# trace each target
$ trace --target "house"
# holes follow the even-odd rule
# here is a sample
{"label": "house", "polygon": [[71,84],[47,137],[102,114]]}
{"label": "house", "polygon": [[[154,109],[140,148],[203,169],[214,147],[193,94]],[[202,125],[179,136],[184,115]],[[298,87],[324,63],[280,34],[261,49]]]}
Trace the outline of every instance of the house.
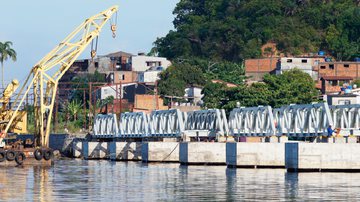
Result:
{"label": "house", "polygon": [[159,66],[157,67],[153,67],[143,72],[138,72],[138,82],[145,83],[153,84],[158,80],[160,79],[159,75],[164,69],[163,67]]}
{"label": "house", "polygon": [[132,83],[137,82],[138,78],[138,73],[131,71],[115,71],[111,72],[107,72],[107,74],[106,81],[110,83]]}
{"label": "house", "polygon": [[318,56],[314,57],[282,57],[279,61],[279,63],[276,70],[276,75],[281,74],[285,71],[291,70],[296,68],[310,75],[314,80],[318,80],[318,72],[313,70],[318,66],[318,64],[325,61],[325,57],[323,56]]}
{"label": "house", "polygon": [[320,78],[320,80],[316,86],[319,90],[320,89],[322,94],[337,93],[341,91],[341,87],[345,84],[345,85],[349,85],[352,82],[353,78],[349,76],[324,76]]}
{"label": "house", "polygon": [[135,101],[135,94],[146,94],[152,90],[145,86],[137,83],[127,83],[125,84],[116,84],[106,85],[100,88],[100,93],[99,97],[102,101],[103,100],[111,96],[115,99],[125,99],[132,103]]}
{"label": "house", "polygon": [[118,52],[112,53],[94,58],[93,62],[89,64],[88,71],[89,73],[93,73],[97,71],[101,73],[106,73],[112,71],[129,71],[131,68],[129,64],[130,57],[134,56],[130,53],[120,51]]}
{"label": "house", "polygon": [[271,74],[276,72],[277,65],[280,58],[276,57],[269,57],[271,58],[251,59],[246,59],[245,62],[245,75],[251,79],[253,81],[260,81],[262,80],[264,75],[267,74]]}
{"label": "house", "polygon": [[202,95],[202,87],[193,86],[185,88],[185,92],[184,97],[188,99],[187,100],[196,105],[201,105],[202,103],[202,99],[204,95],[203,93]]}
{"label": "house", "polygon": [[333,62],[330,61],[326,62],[320,62],[317,66],[315,70],[316,71],[318,71],[319,79],[323,77],[331,76],[334,77],[350,77],[354,80],[360,77],[360,62],[352,62],[348,61],[338,62]]}
{"label": "house", "polygon": [[345,105],[356,104],[360,104],[360,96],[352,93],[346,93],[344,94],[336,94],[334,95],[330,94],[326,96],[326,101],[327,101],[329,105]]}
{"label": "house", "polygon": [[152,68],[162,67],[163,69],[164,70],[168,68],[171,64],[171,62],[165,58],[163,57],[161,57],[147,56],[141,53],[140,54],[136,56],[132,56],[130,59],[131,71],[140,72],[144,72]]}

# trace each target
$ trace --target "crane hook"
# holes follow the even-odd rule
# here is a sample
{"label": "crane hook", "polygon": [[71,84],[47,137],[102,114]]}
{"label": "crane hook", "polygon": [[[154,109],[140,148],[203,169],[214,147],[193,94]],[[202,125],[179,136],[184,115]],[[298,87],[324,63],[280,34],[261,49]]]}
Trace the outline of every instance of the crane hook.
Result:
{"label": "crane hook", "polygon": [[111,24],[111,29],[113,38],[117,37],[116,36],[116,30],[117,28],[115,24],[113,24],[112,26]]}
{"label": "crane hook", "polygon": [[94,59],[96,55],[96,50],[91,50],[91,58]]}

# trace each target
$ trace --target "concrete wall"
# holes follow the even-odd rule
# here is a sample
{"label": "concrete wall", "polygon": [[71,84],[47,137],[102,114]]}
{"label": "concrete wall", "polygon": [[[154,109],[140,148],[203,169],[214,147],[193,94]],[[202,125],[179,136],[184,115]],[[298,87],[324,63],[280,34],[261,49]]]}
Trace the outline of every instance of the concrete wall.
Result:
{"label": "concrete wall", "polygon": [[180,143],[180,154],[179,159],[181,164],[220,164],[218,165],[226,164],[226,143],[217,143],[195,142],[183,142],[185,143]]}
{"label": "concrete wall", "polygon": [[[144,110],[149,110],[149,111],[153,110],[157,108],[159,110],[166,110],[169,108],[166,106],[164,106],[164,102],[162,98],[159,97],[161,96],[147,95],[137,95],[139,94],[135,95],[135,103],[134,108],[138,110],[136,111]],[[135,111],[137,110],[133,110]]]}
{"label": "concrete wall", "polygon": [[285,143],[285,160],[286,168],[291,171],[294,170],[322,170],[326,169],[333,170],[349,170],[360,169],[360,148],[358,144],[324,144],[302,143]]}
{"label": "concrete wall", "polygon": [[249,59],[245,60],[245,69],[246,73],[252,73],[257,72],[257,73],[261,72],[265,72],[269,73],[276,70],[274,69],[276,69],[279,58],[275,57],[271,58],[253,59]]}
{"label": "concrete wall", "polygon": [[141,159],[141,150],[142,144],[138,142],[113,142],[108,145],[110,145],[109,150],[111,160],[115,160],[132,161],[140,161]]}
{"label": "concrete wall", "polygon": [[143,143],[142,146],[142,161],[145,162],[179,162],[179,144],[181,143],[175,142],[149,142],[147,143]]}
{"label": "concrete wall", "polygon": [[226,161],[228,166],[233,167],[285,167],[285,158],[284,160],[285,152],[285,147],[284,143],[226,143]]}

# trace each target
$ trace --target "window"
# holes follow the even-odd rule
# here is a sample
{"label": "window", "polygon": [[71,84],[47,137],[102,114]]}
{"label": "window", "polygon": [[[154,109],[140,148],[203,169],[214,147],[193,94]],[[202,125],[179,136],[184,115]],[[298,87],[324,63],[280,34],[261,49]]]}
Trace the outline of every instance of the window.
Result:
{"label": "window", "polygon": [[329,68],[332,69],[334,69],[334,64],[329,64]]}
{"label": "window", "polygon": [[287,63],[292,63],[292,59],[287,59]]}
{"label": "window", "polygon": [[307,59],[302,59],[302,63],[307,63]]}
{"label": "window", "polygon": [[326,69],[326,66],[320,66],[320,69]]}
{"label": "window", "polygon": [[125,75],[122,75],[122,80],[125,80]]}
{"label": "window", "polygon": [[349,100],[339,100],[338,103],[340,105],[347,105],[351,104],[351,101]]}
{"label": "window", "polygon": [[349,64],[344,64],[345,69],[346,68],[349,68]]}
{"label": "window", "polygon": [[97,62],[95,62],[95,68],[98,68],[99,67],[99,63]]}

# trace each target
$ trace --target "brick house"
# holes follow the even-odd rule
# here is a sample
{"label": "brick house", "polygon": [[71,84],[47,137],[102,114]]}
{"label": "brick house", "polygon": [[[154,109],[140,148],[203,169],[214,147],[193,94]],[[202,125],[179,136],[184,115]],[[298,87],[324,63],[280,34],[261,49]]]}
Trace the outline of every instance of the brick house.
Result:
{"label": "brick house", "polygon": [[356,79],[360,77],[360,62],[322,62],[318,64],[318,66],[314,70],[318,72],[319,77],[318,78],[320,79],[325,76],[341,77],[345,76],[347,77],[351,77],[352,79]]}
{"label": "brick house", "polygon": [[249,59],[245,60],[245,75],[250,78],[251,81],[260,81],[262,80],[264,75],[267,74],[275,73],[277,68],[278,60],[281,58],[275,57],[270,57],[272,58],[251,59]]}

